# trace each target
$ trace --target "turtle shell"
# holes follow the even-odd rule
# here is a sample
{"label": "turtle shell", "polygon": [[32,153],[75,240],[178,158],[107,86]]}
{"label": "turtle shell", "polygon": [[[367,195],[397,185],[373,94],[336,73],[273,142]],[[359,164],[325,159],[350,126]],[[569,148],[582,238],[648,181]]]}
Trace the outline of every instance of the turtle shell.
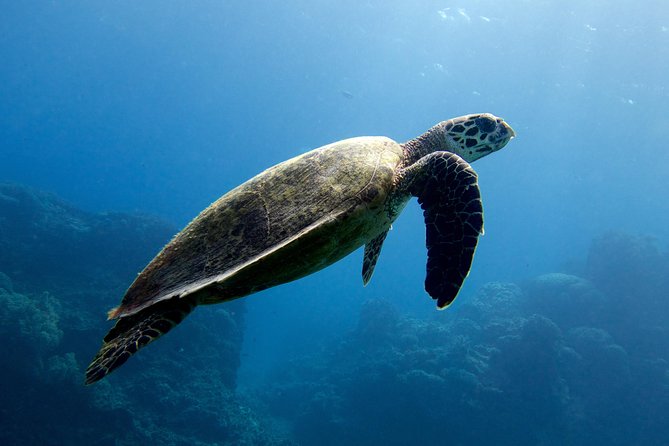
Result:
{"label": "turtle shell", "polygon": [[311,274],[337,261],[388,228],[392,221],[388,208],[389,196],[393,190],[395,172],[402,158],[402,148],[398,143],[386,137],[360,137],[332,143],[281,163],[268,169],[219,198],[173,238],[139,275],[127,291],[120,306],[110,312],[110,317],[124,317],[165,299],[195,295],[199,303],[215,303],[240,297]]}

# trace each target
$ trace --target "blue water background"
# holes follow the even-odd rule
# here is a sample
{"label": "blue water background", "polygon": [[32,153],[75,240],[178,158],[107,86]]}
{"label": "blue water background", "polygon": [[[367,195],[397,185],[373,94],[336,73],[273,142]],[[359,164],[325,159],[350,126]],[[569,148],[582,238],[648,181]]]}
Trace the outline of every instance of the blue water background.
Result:
{"label": "blue water background", "polygon": [[[667,185],[669,174],[668,126],[669,106],[669,4],[664,1],[396,1],[160,1],[132,2],[2,2],[0,30],[0,179],[51,191],[87,211],[137,211],[157,215],[181,227],[222,194],[275,163],[335,140],[362,135],[386,135],[401,142],[413,138],[441,120],[473,112],[490,112],[507,119],[518,135],[504,150],[476,162],[485,208],[485,228],[471,273],[459,299],[466,299],[488,281],[522,281],[543,273],[580,267],[592,239],[611,229],[654,236],[663,244],[669,240]],[[311,352],[355,325],[361,303],[370,298],[387,298],[405,313],[432,318],[435,305],[423,291],[425,265],[424,226],[420,209],[413,201],[394,225],[371,283],[362,288],[360,251],[318,274],[247,298],[247,329],[239,378],[241,387],[257,385],[284,358]]]}

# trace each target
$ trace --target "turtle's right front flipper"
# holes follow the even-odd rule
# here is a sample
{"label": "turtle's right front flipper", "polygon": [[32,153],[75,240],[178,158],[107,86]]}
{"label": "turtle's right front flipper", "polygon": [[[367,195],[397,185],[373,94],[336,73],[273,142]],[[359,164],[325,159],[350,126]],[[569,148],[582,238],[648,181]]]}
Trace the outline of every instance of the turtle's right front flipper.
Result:
{"label": "turtle's right front flipper", "polygon": [[437,303],[439,309],[445,308],[455,299],[470,269],[479,235],[483,232],[483,210],[476,174],[466,161],[452,153],[439,151],[430,154],[422,158],[402,172],[403,177],[400,188],[417,197],[424,212],[426,228],[426,243],[428,251],[427,270],[425,289]]}
{"label": "turtle's right front flipper", "polygon": [[190,297],[181,298],[177,297],[160,302],[136,313],[125,317],[121,317],[116,324],[105,337],[101,348],[86,370],[86,384],[91,384],[101,379],[126,362],[128,358],[146,345],[169,331],[183,320],[195,307],[194,299]]}

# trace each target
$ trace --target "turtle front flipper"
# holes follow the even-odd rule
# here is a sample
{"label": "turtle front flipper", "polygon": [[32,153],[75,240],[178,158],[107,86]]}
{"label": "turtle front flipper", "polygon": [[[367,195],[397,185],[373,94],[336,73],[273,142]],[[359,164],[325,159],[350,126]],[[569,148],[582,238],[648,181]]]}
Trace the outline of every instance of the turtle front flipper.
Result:
{"label": "turtle front flipper", "polygon": [[177,297],[158,303],[136,313],[119,319],[116,324],[105,337],[101,348],[86,370],[85,384],[91,384],[101,379],[126,362],[129,357],[151,342],[169,331],[183,320],[195,307],[195,299],[186,297],[182,298]]}
{"label": "turtle front flipper", "polygon": [[371,279],[380,254],[383,243],[388,234],[389,230],[385,230],[384,232],[374,238],[365,245],[362,271],[363,285],[366,286]]}
{"label": "turtle front flipper", "polygon": [[438,309],[446,308],[454,300],[470,270],[479,234],[483,233],[483,210],[476,174],[466,161],[453,153],[438,151],[425,156],[403,171],[402,189],[417,197],[424,212],[426,228],[426,243],[428,251],[427,270],[425,289],[432,298],[437,300]]}

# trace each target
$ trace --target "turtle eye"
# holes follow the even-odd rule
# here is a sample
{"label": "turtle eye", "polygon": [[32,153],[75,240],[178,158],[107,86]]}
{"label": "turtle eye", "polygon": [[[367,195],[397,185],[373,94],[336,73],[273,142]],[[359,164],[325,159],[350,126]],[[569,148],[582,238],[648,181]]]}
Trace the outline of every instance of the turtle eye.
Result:
{"label": "turtle eye", "polygon": [[484,117],[480,117],[475,119],[475,123],[482,133],[489,133],[493,132],[496,126],[495,121],[489,118]]}

